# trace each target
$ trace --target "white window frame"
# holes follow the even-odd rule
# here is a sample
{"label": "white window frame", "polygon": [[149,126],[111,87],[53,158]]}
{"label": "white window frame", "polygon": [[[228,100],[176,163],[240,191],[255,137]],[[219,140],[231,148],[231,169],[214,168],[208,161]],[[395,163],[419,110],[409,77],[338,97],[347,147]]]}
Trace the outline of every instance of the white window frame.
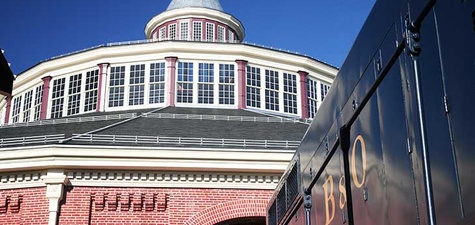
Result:
{"label": "white window frame", "polygon": [[176,40],[177,36],[177,24],[175,23],[171,24],[169,24],[168,27],[168,40]]}
{"label": "white window frame", "polygon": [[202,41],[203,38],[202,23],[201,21],[193,21],[193,40],[196,41]]}
{"label": "white window frame", "polygon": [[212,23],[207,22],[206,25],[206,41],[209,42],[213,42],[216,40],[214,39],[215,33],[215,25],[216,24]]}
{"label": "white window frame", "polygon": [[166,26],[162,27],[159,29],[158,36],[158,40],[161,41],[166,40],[166,27],[164,27]]}
{"label": "white window frame", "polygon": [[188,41],[189,39],[189,28],[190,26],[188,21],[183,21],[181,22],[180,23],[180,40],[183,40]]}

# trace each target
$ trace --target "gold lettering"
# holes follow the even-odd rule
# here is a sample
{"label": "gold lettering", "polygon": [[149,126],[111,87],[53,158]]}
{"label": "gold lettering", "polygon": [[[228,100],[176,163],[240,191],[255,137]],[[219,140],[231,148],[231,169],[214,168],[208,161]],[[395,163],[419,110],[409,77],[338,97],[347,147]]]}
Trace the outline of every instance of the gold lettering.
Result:
{"label": "gold lettering", "polygon": [[[360,135],[355,139],[355,140],[353,145],[351,159],[351,170],[353,181],[355,185],[357,188],[361,188],[363,185],[365,181],[366,177],[366,150],[364,138]],[[362,173],[361,182],[358,178],[356,166],[356,147],[358,142],[360,142],[361,148],[361,153],[362,169]]]}
{"label": "gold lettering", "polygon": [[340,199],[339,203],[340,209],[343,209],[345,207],[346,201],[346,192],[344,176],[341,176],[339,183]]}
{"label": "gold lettering", "polygon": [[333,194],[333,180],[332,176],[328,176],[327,180],[325,182],[322,186],[324,190],[325,203],[326,215],[326,221],[325,225],[329,225],[332,221],[334,217],[335,211],[335,202]]}

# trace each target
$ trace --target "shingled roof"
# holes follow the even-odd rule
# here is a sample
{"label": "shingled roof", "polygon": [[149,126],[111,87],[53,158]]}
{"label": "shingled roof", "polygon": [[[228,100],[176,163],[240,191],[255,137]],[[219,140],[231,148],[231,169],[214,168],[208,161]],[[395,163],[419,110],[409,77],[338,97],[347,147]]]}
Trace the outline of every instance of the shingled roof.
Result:
{"label": "shingled roof", "polygon": [[245,110],[167,107],[169,108],[143,110],[109,113],[94,113],[81,116],[35,122],[27,124],[18,124],[2,127],[0,131],[0,146],[12,146],[16,144],[4,145],[14,138],[18,145],[43,144],[41,141],[32,143],[22,142],[22,137],[39,137],[51,135],[65,135],[49,142],[65,144],[83,144],[133,146],[178,146],[236,147],[271,148],[295,148],[308,128],[308,124],[293,119],[265,115]]}

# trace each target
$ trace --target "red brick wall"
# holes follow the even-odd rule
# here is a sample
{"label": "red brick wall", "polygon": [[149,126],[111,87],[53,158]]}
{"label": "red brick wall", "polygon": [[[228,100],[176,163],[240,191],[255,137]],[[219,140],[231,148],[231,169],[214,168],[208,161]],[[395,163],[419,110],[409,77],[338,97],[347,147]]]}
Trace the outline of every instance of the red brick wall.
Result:
{"label": "red brick wall", "polygon": [[110,224],[133,225],[138,224],[159,225],[181,225],[186,224],[201,225],[210,224],[238,217],[259,216],[265,216],[265,208],[268,200],[273,192],[269,190],[244,190],[222,189],[178,189],[156,188],[113,188],[79,187],[66,187],[65,197],[62,202],[59,219],[59,224],[101,224],[106,225]]}
{"label": "red brick wall", "polygon": [[0,190],[0,224],[5,225],[16,225],[20,224],[24,225],[37,224],[47,224],[49,212],[48,207],[49,203],[45,195],[46,187],[41,187],[37,188],[29,188],[10,190]]}

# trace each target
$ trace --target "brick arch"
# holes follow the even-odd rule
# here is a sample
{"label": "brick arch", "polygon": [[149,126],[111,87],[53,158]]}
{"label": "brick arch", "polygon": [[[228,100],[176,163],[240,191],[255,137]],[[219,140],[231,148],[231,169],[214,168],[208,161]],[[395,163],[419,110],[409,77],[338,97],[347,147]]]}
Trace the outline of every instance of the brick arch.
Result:
{"label": "brick arch", "polygon": [[266,209],[268,201],[260,199],[246,199],[244,200],[240,200],[232,201],[210,207],[198,213],[189,219],[185,224],[188,225],[213,225],[220,222],[236,218],[251,217],[266,217]]}

